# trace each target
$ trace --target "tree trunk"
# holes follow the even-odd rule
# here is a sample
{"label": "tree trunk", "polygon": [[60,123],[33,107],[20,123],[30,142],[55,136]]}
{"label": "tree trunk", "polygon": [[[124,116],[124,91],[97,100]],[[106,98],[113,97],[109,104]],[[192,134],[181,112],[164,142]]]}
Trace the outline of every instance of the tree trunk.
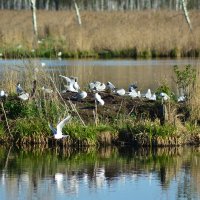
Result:
{"label": "tree trunk", "polygon": [[75,7],[76,11],[76,13],[79,25],[81,26],[82,24],[80,14],[79,9],[75,0],[73,0],[74,2]]}
{"label": "tree trunk", "polygon": [[192,33],[192,27],[191,23],[187,9],[186,3],[185,0],[181,0],[184,13],[185,18],[188,24],[190,30]]}
{"label": "tree trunk", "polygon": [[31,0],[31,4],[32,16],[33,30],[33,31],[35,38],[36,42],[38,39],[38,32],[37,27],[36,12],[36,3],[35,5],[36,1],[37,0]]}

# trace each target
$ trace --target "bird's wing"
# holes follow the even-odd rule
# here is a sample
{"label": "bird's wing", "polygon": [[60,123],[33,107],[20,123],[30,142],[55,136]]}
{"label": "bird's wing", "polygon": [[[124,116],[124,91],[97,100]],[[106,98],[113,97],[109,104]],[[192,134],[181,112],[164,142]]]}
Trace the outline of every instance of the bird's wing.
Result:
{"label": "bird's wing", "polygon": [[25,93],[18,96],[19,99],[20,97],[20,99],[25,101],[29,99],[29,94],[27,93]]}
{"label": "bird's wing", "polygon": [[71,83],[72,80],[68,77],[62,75],[58,75],[63,78],[64,78],[67,83]]}
{"label": "bird's wing", "polygon": [[49,127],[54,135],[58,132],[56,130],[55,127],[54,129],[50,123],[49,126]]}
{"label": "bird's wing", "polygon": [[57,132],[61,132],[60,131],[62,132],[62,129],[67,122],[71,119],[71,117],[69,114],[67,117],[60,122],[58,123],[57,128]]}

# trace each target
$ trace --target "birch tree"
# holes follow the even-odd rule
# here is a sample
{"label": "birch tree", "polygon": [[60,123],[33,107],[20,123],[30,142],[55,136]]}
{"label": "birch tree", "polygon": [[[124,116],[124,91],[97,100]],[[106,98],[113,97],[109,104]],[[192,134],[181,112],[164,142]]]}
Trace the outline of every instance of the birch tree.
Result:
{"label": "birch tree", "polygon": [[192,27],[191,23],[187,9],[187,6],[185,5],[187,5],[185,1],[186,0],[181,0],[182,5],[184,13],[185,18],[188,24],[190,30],[192,33]]}
{"label": "birch tree", "polygon": [[78,6],[75,0],[73,0],[74,2],[76,13],[79,25],[80,25],[81,27],[82,23],[79,10]]}
{"label": "birch tree", "polygon": [[36,0],[31,0],[31,2],[29,3],[31,3],[32,17],[33,31],[36,41],[38,40],[38,32],[37,27],[36,12]]}

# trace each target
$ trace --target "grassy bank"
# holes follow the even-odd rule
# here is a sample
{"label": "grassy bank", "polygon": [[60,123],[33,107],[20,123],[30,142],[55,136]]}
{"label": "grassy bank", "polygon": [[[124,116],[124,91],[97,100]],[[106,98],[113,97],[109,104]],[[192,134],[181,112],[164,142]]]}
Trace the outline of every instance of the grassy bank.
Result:
{"label": "grassy bank", "polygon": [[[200,116],[199,91],[200,79],[198,74],[190,66],[186,66],[182,71],[177,67],[173,67],[176,74],[177,87],[184,87],[187,92],[187,101],[180,103],[173,97],[172,92],[167,85],[163,85],[156,89],[158,93],[165,92],[172,97],[164,103],[161,98],[156,101],[151,101],[144,98],[137,98],[133,99],[128,96],[120,96],[107,92],[100,93],[105,102],[105,106],[95,106],[94,94],[87,89],[88,95],[86,99],[79,101],[73,99],[74,93],[69,92],[65,93],[60,93],[61,85],[61,81],[51,73],[46,71],[43,67],[36,68],[28,64],[24,69],[19,71],[10,69],[4,72],[1,82],[1,87],[8,93],[8,97],[1,98],[0,117],[0,142],[12,142],[20,144],[43,144],[52,145],[59,144],[63,146],[80,146],[103,145],[109,145],[113,144],[120,145],[149,146],[173,146],[187,144],[199,144],[200,140],[199,129],[200,131]],[[51,123],[55,126],[62,119],[69,114],[72,114],[72,120],[64,128],[63,132],[69,134],[69,138],[58,141],[54,139],[50,130],[47,124]],[[16,83],[20,80],[23,87],[30,95],[29,100],[25,101],[19,99],[16,93]],[[53,90],[53,93],[46,93],[42,89],[43,85]]]}
{"label": "grassy bank", "polygon": [[200,33],[199,11],[192,11],[189,13],[193,29],[192,34],[189,30],[182,12],[160,10],[162,11],[108,12],[81,12],[82,22],[82,27],[78,26],[75,12],[65,11],[37,11],[37,16],[39,36],[39,43],[35,44],[33,39],[31,15],[31,11],[0,11],[0,52],[4,58],[17,57],[57,57],[58,52],[62,52],[62,58],[79,58],[96,57],[101,58],[124,57],[140,58],[163,57],[200,57],[200,41],[199,37]]}

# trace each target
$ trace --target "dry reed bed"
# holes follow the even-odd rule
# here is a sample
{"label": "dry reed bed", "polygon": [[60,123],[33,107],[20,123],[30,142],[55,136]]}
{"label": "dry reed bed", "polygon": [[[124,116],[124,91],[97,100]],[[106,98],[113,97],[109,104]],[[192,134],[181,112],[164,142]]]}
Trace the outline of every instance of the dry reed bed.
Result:
{"label": "dry reed bed", "polygon": [[[136,48],[138,52],[143,51],[154,50],[165,54],[175,48],[177,56],[182,52],[186,52],[192,49],[200,49],[200,20],[199,22],[200,14],[198,11],[191,11],[190,16],[193,27],[193,33],[191,34],[185,20],[183,13],[179,12],[163,10],[157,11],[145,11],[123,12],[91,12],[87,11],[81,12],[82,22],[82,27],[78,26],[75,12],[69,11],[45,11],[37,10],[37,16],[39,35],[39,39],[52,37],[54,41],[53,46],[64,51],[87,51],[110,50],[116,51],[119,50]],[[33,44],[33,39],[31,15],[31,11],[0,11],[0,47],[4,48],[10,46],[14,47],[20,44],[31,49]]]}

